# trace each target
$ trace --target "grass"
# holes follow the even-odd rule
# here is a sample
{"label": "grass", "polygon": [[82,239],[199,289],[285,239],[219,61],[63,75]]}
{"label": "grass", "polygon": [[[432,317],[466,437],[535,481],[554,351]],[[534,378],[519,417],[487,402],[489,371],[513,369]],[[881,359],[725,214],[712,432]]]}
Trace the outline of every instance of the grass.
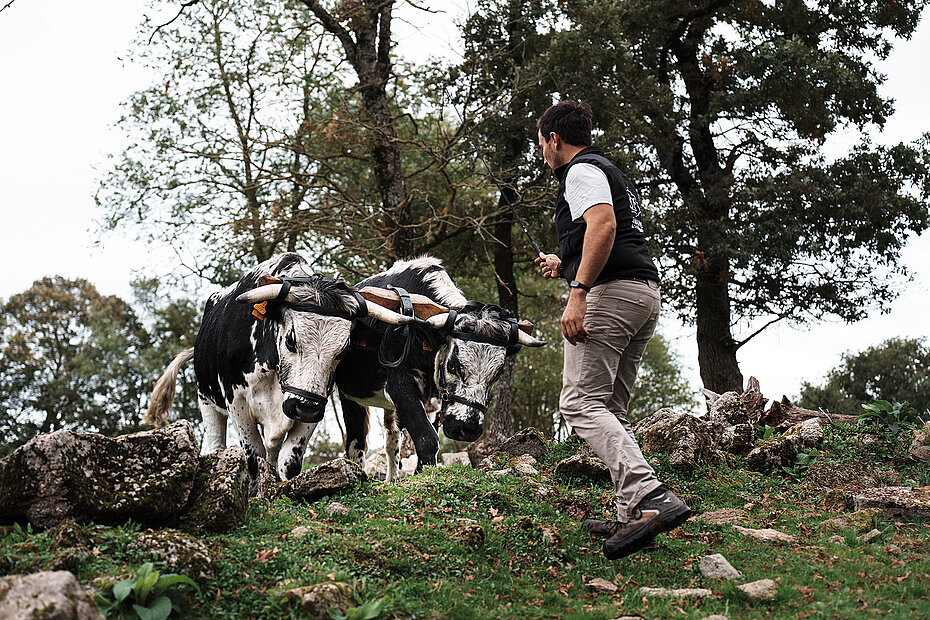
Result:
{"label": "grass", "polygon": [[[525,478],[493,475],[461,467],[431,469],[395,484],[366,483],[335,499],[350,509],[347,515],[327,516],[328,497],[312,504],[254,499],[244,523],[226,534],[203,537],[214,557],[215,578],[201,583],[201,594],[190,592],[184,618],[301,618],[299,606],[279,596],[284,589],[335,579],[353,584],[360,602],[385,598],[383,618],[615,618],[625,614],[656,618],[702,618],[715,613],[734,618],[769,618],[930,617],[930,526],[926,523],[879,523],[883,536],[872,544],[861,544],[850,534],[845,545],[830,544],[817,530],[820,522],[839,513],[824,509],[824,493],[807,490],[797,481],[780,475],[766,476],[728,467],[712,467],[685,474],[667,468],[660,457],[652,459],[661,478],[678,492],[701,497],[701,510],[744,508],[753,528],[771,527],[798,537],[797,545],[768,544],[744,538],[726,526],[716,527],[693,519],[676,531],[660,538],[658,551],[613,562],[602,557],[599,544],[581,531],[580,520],[562,512],[558,506],[584,503],[596,514],[606,514],[611,501],[608,485],[558,478],[552,473],[557,460],[573,453],[578,446],[570,441],[553,446],[553,452],[537,466],[542,484],[555,490],[553,496],[538,500],[535,485]],[[91,541],[89,554],[72,570],[84,585],[112,582],[128,576],[150,557],[130,546],[141,529],[131,522],[121,527],[84,526]],[[66,543],[55,544],[56,531],[38,533],[20,529],[8,530],[0,545],[0,574],[32,572],[48,565]],[[744,576],[737,583],[710,582],[699,575],[698,559],[710,553],[722,553]],[[646,599],[638,587],[710,587],[715,596],[704,600]],[[750,603],[735,585],[763,578],[778,580],[781,592],[772,602]],[[477,520],[486,535],[483,544],[475,545],[452,537],[462,518]],[[836,432],[827,441],[822,458],[846,459],[850,451],[849,436]],[[614,595],[590,591],[584,584],[597,576],[620,587]],[[542,527],[554,529],[562,543],[552,546],[542,534]],[[298,525],[310,527],[311,534],[298,538],[286,535]],[[157,570],[178,572],[157,562]]]}

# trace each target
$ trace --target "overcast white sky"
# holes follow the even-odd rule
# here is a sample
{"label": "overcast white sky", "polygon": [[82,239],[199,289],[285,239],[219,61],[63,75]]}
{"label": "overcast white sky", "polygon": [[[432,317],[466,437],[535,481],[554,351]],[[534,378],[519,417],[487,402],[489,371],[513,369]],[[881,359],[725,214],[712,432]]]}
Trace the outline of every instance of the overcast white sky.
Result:
{"label": "overcast white sky", "polygon": [[[147,85],[148,76],[139,69],[122,61],[144,12],[143,1],[81,2],[62,0],[18,0],[0,14],[0,215],[0,299],[27,289],[34,280],[50,274],[87,278],[103,292],[130,298],[129,282],[136,270],[164,273],[173,253],[110,235],[97,247],[92,236],[95,182],[108,154],[119,152],[122,138],[110,129],[121,113],[119,105],[130,93]],[[854,325],[827,322],[799,330],[776,326],[744,347],[738,356],[744,374],[757,376],[767,397],[798,394],[802,380],[816,381],[838,363],[843,352],[860,350],[891,337],[921,337],[930,334],[926,316],[930,301],[930,234],[909,242],[903,258],[916,280],[891,306],[890,314],[875,314]],[[881,92],[896,99],[896,113],[875,141],[887,144],[913,140],[930,129],[926,62],[930,55],[930,26],[927,13],[913,40],[898,42],[890,59],[881,66],[888,79]],[[398,32],[401,49],[440,50],[455,38],[453,27],[434,17],[421,32],[399,23]],[[688,366],[695,389],[699,386],[693,331],[674,324],[667,316],[663,330],[674,338],[676,347]]]}

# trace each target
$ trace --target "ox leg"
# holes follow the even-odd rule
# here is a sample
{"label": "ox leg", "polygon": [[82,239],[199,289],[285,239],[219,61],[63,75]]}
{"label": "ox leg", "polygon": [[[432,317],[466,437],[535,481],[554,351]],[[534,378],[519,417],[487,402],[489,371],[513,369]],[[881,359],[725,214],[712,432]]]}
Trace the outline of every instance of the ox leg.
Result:
{"label": "ox leg", "polygon": [[208,454],[225,448],[228,417],[227,413],[212,403],[211,403],[200,397],[199,401],[201,413],[205,429],[202,450],[203,454]]}
{"label": "ox leg", "polygon": [[386,482],[389,482],[398,478],[400,469],[400,450],[401,432],[397,422],[396,412],[385,408],[384,413],[385,441],[386,465],[387,465]]}
{"label": "ox leg", "polygon": [[307,423],[295,422],[282,445],[278,460],[278,474],[282,480],[287,480],[299,474],[302,469],[305,450],[308,442],[318,423]]}
{"label": "ox leg", "polygon": [[346,458],[364,468],[365,460],[367,453],[367,439],[369,428],[369,412],[367,408],[349,399],[340,390],[340,400],[345,427],[345,450]]}
{"label": "ox leg", "polygon": [[396,407],[397,416],[400,427],[408,431],[414,444],[418,459],[416,472],[421,471],[424,466],[436,466],[439,443],[438,433],[431,423],[427,415],[417,387],[413,382],[402,381],[389,386],[387,391]]}
{"label": "ox leg", "polygon": [[258,489],[258,459],[266,458],[266,451],[257,423],[245,398],[237,394],[230,409],[230,415],[240,439],[240,443],[247,462],[248,471],[252,482],[250,493],[251,497],[257,495]]}

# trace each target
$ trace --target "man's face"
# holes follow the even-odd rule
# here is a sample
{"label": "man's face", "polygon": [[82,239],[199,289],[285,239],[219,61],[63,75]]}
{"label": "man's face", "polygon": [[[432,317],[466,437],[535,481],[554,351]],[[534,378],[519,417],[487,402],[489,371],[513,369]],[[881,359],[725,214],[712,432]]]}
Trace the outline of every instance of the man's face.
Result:
{"label": "man's face", "polygon": [[559,140],[557,134],[550,133],[548,141],[542,134],[541,131],[538,131],[538,141],[544,159],[547,165],[554,171],[560,164],[558,156],[558,144]]}

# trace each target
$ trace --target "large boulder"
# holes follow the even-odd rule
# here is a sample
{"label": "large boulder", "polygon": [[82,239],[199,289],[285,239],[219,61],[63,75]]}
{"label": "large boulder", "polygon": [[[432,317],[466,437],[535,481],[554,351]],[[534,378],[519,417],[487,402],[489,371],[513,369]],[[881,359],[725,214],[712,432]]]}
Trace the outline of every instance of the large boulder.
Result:
{"label": "large boulder", "polygon": [[244,453],[239,447],[231,447],[224,450],[200,457],[199,472],[190,495],[189,505],[181,520],[186,529],[220,532],[226,531],[238,525],[247,512],[251,482]]}
{"label": "large boulder", "polygon": [[684,413],[676,413],[669,409],[661,409],[635,425],[634,432],[643,451],[668,455],[670,465],[677,468],[690,470],[702,465],[722,463],[725,457],[717,448],[722,430],[718,421],[700,418]]}
{"label": "large boulder", "polygon": [[313,468],[306,470],[297,476],[281,484],[276,487],[276,494],[298,500],[314,501],[325,496],[331,496],[344,491],[358,483],[366,481],[368,477],[363,469],[355,463],[342,458],[338,458]]}
{"label": "large boulder", "polygon": [[112,438],[98,434],[61,431],[38,436],[0,461],[0,521],[25,520],[40,528],[51,528],[68,519],[116,524],[131,519],[144,524],[157,524],[175,520],[187,505],[198,467],[199,447],[190,423],[184,419],[165,428]]}
{"label": "large boulder", "polygon": [[872,463],[865,461],[839,462],[831,462],[819,461],[810,465],[806,474],[803,486],[810,489],[825,490],[839,489],[844,490],[853,490],[881,486],[885,484],[889,477],[887,472],[877,471]]}
{"label": "large boulder", "polygon": [[883,517],[890,519],[930,519],[930,486],[924,487],[884,487],[867,489],[851,492],[847,497],[847,501],[855,511],[873,508],[881,510]]}
{"label": "large boulder", "polygon": [[752,470],[765,473],[778,470],[782,467],[790,467],[794,465],[796,455],[803,450],[813,449],[824,439],[824,433],[818,418],[811,418],[794,425],[782,434],[766,439],[748,453],[746,457],[747,467]]}
{"label": "large boulder", "polygon": [[37,572],[29,575],[13,575],[0,578],[0,618],[12,620],[38,618],[53,620],[103,620],[104,617],[90,596],[85,592],[72,573],[66,571]]}

